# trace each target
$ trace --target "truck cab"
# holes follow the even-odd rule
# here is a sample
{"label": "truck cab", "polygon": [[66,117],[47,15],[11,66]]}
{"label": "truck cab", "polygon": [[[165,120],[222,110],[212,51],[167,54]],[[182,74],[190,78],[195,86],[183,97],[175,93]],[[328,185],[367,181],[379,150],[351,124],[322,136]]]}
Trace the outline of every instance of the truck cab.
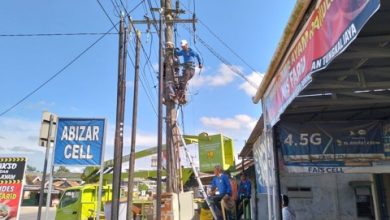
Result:
{"label": "truck cab", "polygon": [[[94,219],[95,215],[96,215],[95,210],[97,209],[98,197],[98,190],[99,188],[97,184],[86,184],[86,185],[68,188],[62,195],[56,212],[56,216],[55,220],[87,220]],[[108,186],[103,186],[102,197],[102,203],[100,207],[103,209],[105,202],[111,201],[112,197],[112,189],[110,185],[106,185]],[[104,213],[103,210],[101,212],[102,215]]]}

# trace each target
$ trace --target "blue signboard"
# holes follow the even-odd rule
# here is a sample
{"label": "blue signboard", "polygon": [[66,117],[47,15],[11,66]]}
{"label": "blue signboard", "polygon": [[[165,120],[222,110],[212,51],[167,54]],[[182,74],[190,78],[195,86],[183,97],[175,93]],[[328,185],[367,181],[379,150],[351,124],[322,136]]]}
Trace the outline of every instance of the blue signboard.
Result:
{"label": "blue signboard", "polygon": [[291,162],[324,161],[368,161],[383,160],[384,156],[383,133],[382,134],[383,124],[381,121],[336,121],[332,122],[318,122],[298,123],[282,122],[278,127],[278,138],[285,161]]}
{"label": "blue signboard", "polygon": [[59,165],[100,165],[103,151],[104,141],[105,119],[59,118],[58,120],[58,124],[55,149],[54,164]]}

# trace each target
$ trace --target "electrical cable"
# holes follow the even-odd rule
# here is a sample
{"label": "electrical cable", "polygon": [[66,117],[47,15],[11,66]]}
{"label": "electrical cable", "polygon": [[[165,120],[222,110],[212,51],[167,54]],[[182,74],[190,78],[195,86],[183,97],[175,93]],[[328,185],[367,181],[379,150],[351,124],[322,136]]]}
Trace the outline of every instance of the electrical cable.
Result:
{"label": "electrical cable", "polygon": [[[152,106],[153,111],[155,112],[156,116],[158,116],[158,114],[155,106],[151,96],[149,93],[149,89],[148,91],[147,87],[151,88],[150,87],[150,85],[144,73],[140,74],[140,79],[141,85],[144,90],[149,102]],[[130,60],[133,67],[134,68],[135,68],[135,64],[131,57],[130,56],[128,52],[127,56]],[[131,41],[129,41],[129,45],[131,46]],[[149,86],[145,86],[145,84],[146,82]],[[135,47],[131,48],[134,49],[134,48]],[[133,49],[132,51],[134,51]],[[142,79],[143,77],[143,81]]]}
{"label": "electrical cable", "polygon": [[[28,34],[0,34],[0,37],[44,37],[61,36],[85,36],[104,35],[118,35],[118,33],[116,32],[106,33],[92,32],[90,33],[46,33]],[[151,33],[157,33],[155,32],[148,32]],[[145,33],[147,32],[143,32],[141,33]]]}
{"label": "electrical cable", "polygon": [[[85,49],[78,55],[74,58],[62,68],[48,79],[42,83],[36,88],[30,92],[21,99],[18,101],[13,105],[0,113],[0,117],[5,115],[5,114],[9,112],[23,102],[34,94],[42,88],[47,84],[58,76],[63,72],[70,66],[75,62],[88,51],[106,36],[107,35],[103,35],[98,38],[98,39]],[[106,33],[109,33],[115,28],[118,23],[117,24],[110,28]]]}
{"label": "electrical cable", "polygon": [[[257,71],[237,53],[225,42],[214,32],[203,22],[198,17],[198,20],[213,36],[232,53],[239,59],[248,67],[254,72],[259,72]],[[195,11],[195,5],[194,6],[194,10],[193,14]],[[191,12],[188,8],[185,9]],[[183,5],[182,3],[183,7],[185,7],[184,3]],[[195,2],[193,3],[195,4]]]}
{"label": "electrical cable", "polygon": [[247,82],[254,88],[257,89],[258,87],[255,83],[249,80],[240,70],[236,68],[226,59],[221,55],[214,49],[209,45],[201,38],[191,30],[185,26],[183,25],[184,28],[198,40],[202,43],[202,45],[206,47],[211,53],[223,63],[231,70],[242,78]]}
{"label": "electrical cable", "polygon": [[96,33],[46,33],[28,34],[0,34],[0,37],[44,37],[49,36],[47,37],[54,36],[77,36],[94,35],[116,35],[119,33],[100,33],[94,32]]}
{"label": "electrical cable", "polygon": [[[150,90],[147,90],[144,84],[143,80],[140,80],[142,86],[144,90],[146,95],[147,95],[149,101],[152,106],[153,110],[156,114],[157,116],[157,111],[154,105],[148,92]],[[97,1],[99,4],[101,8],[105,14],[108,20],[110,20],[111,23],[113,23],[110,17],[107,13],[105,9],[101,3],[97,0]],[[130,60],[133,67],[134,68],[135,66],[134,62],[130,56],[128,52],[127,55],[129,59]],[[115,29],[119,32],[117,28],[115,26]]]}
{"label": "electrical cable", "polygon": [[[100,7],[103,11],[107,18],[108,18],[112,25],[114,25],[114,23],[103,6],[100,2],[101,1],[97,0],[98,3]],[[115,29],[117,30],[118,33],[119,31],[116,27],[115,25]]]}

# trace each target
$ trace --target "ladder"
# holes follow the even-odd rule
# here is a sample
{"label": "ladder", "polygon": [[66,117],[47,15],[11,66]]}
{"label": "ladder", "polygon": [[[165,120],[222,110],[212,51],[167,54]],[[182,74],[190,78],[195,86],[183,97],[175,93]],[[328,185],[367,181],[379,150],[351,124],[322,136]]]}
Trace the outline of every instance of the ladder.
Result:
{"label": "ladder", "polygon": [[187,158],[190,163],[190,167],[191,166],[200,189],[200,191],[207,204],[209,207],[214,219],[217,219],[215,212],[212,207],[209,199],[208,198],[207,193],[205,192],[203,184],[199,176],[199,174],[197,170],[190,154],[187,148],[187,146],[183,136],[182,135],[179,126],[176,124],[180,138],[181,141],[183,145],[183,148],[185,152]]}

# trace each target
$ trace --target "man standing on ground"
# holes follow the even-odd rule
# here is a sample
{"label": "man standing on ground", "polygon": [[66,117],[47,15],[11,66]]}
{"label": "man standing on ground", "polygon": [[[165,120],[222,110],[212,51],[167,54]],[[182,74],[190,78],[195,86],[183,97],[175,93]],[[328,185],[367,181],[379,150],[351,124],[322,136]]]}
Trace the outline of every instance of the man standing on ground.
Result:
{"label": "man standing on ground", "polygon": [[293,209],[289,207],[289,199],[287,195],[282,195],[282,220],[294,220],[296,219],[296,215],[294,210]]}
{"label": "man standing on ground", "polygon": [[211,198],[213,202],[214,210],[215,210],[218,217],[218,220],[222,219],[222,215],[221,215],[223,210],[221,210],[221,201],[222,199],[226,199],[226,200],[230,198],[232,191],[230,183],[229,178],[226,174],[223,174],[222,169],[220,165],[216,165],[214,169],[214,173],[215,175],[212,180],[212,187]]}
{"label": "man standing on ground", "polygon": [[251,197],[251,184],[250,179],[249,181],[244,173],[242,173],[240,178],[240,182],[238,187],[238,191],[237,210],[237,219],[241,219],[241,217],[244,211],[245,206],[248,205],[249,201],[249,200]]}

